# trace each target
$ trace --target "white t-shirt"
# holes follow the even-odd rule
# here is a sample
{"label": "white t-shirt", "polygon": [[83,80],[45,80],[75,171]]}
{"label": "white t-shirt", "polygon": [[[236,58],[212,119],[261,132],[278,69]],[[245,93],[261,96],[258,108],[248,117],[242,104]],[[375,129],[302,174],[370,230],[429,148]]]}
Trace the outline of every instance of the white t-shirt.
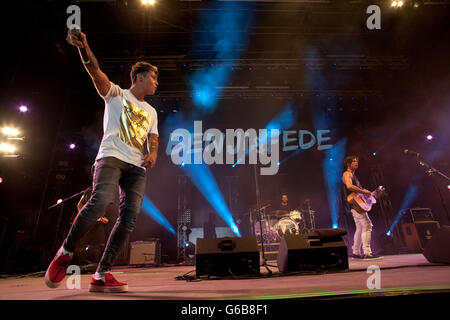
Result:
{"label": "white t-shirt", "polygon": [[111,86],[106,96],[99,95],[105,100],[105,108],[103,124],[104,133],[96,159],[97,160],[107,157],[113,157],[136,166],[142,167],[142,159],[144,152],[144,145],[150,132],[158,135],[157,122],[157,112],[151,105],[144,101],[140,101],[127,89],[122,89],[111,81]]}

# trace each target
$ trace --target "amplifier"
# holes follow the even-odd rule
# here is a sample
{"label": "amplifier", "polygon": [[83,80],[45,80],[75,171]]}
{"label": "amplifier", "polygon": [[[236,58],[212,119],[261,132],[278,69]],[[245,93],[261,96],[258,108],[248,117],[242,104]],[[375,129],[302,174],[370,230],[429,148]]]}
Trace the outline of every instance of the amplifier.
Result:
{"label": "amplifier", "polygon": [[431,239],[432,235],[436,230],[440,228],[439,222],[435,221],[421,221],[417,222],[411,223],[406,223],[402,225],[402,230],[405,241],[407,247],[410,251],[419,252],[423,252],[426,246],[427,242]]}
{"label": "amplifier", "polygon": [[130,246],[130,250],[129,265],[160,265],[161,253],[160,242],[158,238],[153,240],[145,241],[141,241],[131,242]]}
{"label": "amplifier", "polygon": [[433,221],[435,220],[432,213],[430,208],[408,208],[403,211],[403,222],[407,223],[410,222],[429,221]]}
{"label": "amplifier", "polygon": [[326,230],[328,229],[319,229],[314,232],[306,234],[295,235],[289,234],[284,235],[280,242],[279,252],[277,262],[280,273],[296,271],[322,271],[326,270],[335,271],[345,271],[349,269],[347,247],[342,239],[342,235],[346,235],[346,231],[342,229]]}

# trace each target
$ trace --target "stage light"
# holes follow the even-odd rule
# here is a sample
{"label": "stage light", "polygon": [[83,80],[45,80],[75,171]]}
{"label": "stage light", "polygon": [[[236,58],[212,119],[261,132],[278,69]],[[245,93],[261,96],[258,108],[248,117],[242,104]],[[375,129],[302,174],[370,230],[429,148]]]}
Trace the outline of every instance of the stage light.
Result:
{"label": "stage light", "polygon": [[2,133],[6,135],[11,137],[15,137],[19,135],[19,130],[14,128],[9,127],[6,127],[2,128]]}
{"label": "stage light", "polygon": [[389,236],[391,236],[391,230],[387,231],[386,235]]}
{"label": "stage light", "polygon": [[19,111],[23,113],[27,112],[28,111],[28,107],[24,105],[22,105],[19,107]]}
{"label": "stage light", "polygon": [[448,190],[450,190],[450,185],[447,186]]}
{"label": "stage light", "polygon": [[4,178],[0,177],[0,183],[3,183],[3,179]]}
{"label": "stage light", "polygon": [[336,223],[334,223],[332,228],[335,229],[339,228],[338,227],[338,224]]}
{"label": "stage light", "polygon": [[156,1],[154,0],[141,0],[141,3],[144,5],[154,5]]}
{"label": "stage light", "polygon": [[16,151],[16,147],[13,145],[5,143],[1,143],[0,146],[0,150],[1,152],[10,153],[14,153]]}
{"label": "stage light", "polygon": [[[347,140],[345,138],[340,140],[330,149],[324,150],[327,157],[323,159],[322,163],[323,175],[325,179],[329,209],[330,209],[332,223],[333,227],[338,225],[338,221],[341,192],[341,188],[342,164],[344,160]],[[334,161],[330,161],[330,159],[334,159]]]}
{"label": "stage light", "polygon": [[76,145],[74,143],[70,143],[69,146],[70,149],[72,150],[76,148]]}
{"label": "stage light", "polygon": [[406,208],[408,208],[413,201],[416,197],[420,188],[416,185],[414,184],[412,185],[411,185],[406,194],[400,207],[399,211],[398,211],[395,219],[390,228],[388,232],[391,233],[394,228],[400,220],[402,217]]}
{"label": "stage light", "polygon": [[391,3],[391,7],[395,8],[399,8],[403,6],[404,5],[404,1],[392,1]]}
{"label": "stage light", "polygon": [[228,207],[218,186],[215,179],[210,170],[208,166],[204,164],[197,164],[183,167],[183,169],[186,174],[193,183],[199,190],[205,198],[230,228],[236,236],[241,237],[239,230]]}
{"label": "stage light", "polygon": [[431,141],[433,138],[433,136],[431,135],[427,135],[426,139],[427,137],[427,140]]}
{"label": "stage light", "polygon": [[57,202],[57,204],[60,204],[63,200],[62,199],[58,199]]}
{"label": "stage light", "polygon": [[373,156],[377,156],[375,155],[378,153],[374,152],[372,154]]}
{"label": "stage light", "polygon": [[413,8],[418,8],[422,6],[423,5],[423,1],[421,0],[413,0],[412,4]]}
{"label": "stage light", "polygon": [[164,227],[170,232],[173,234],[177,234],[176,233],[174,229],[171,225],[170,223],[165,217],[152,202],[147,196],[144,196],[144,198],[142,204],[142,208],[145,213],[146,213],[153,219],[158,223]]}

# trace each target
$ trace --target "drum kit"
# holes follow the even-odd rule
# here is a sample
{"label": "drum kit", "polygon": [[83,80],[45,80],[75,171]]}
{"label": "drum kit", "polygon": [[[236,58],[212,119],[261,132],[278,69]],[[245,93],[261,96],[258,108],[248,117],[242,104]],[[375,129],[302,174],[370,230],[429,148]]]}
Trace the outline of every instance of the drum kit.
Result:
{"label": "drum kit", "polygon": [[261,225],[258,220],[255,224],[255,234],[259,235],[261,232],[260,230],[262,225],[262,235],[264,242],[271,243],[279,242],[282,237],[287,234],[292,234],[297,235],[312,232],[315,228],[315,216],[316,212],[310,209],[309,200],[307,203],[307,209],[287,211],[281,210],[277,210],[267,213],[264,211],[261,215]]}

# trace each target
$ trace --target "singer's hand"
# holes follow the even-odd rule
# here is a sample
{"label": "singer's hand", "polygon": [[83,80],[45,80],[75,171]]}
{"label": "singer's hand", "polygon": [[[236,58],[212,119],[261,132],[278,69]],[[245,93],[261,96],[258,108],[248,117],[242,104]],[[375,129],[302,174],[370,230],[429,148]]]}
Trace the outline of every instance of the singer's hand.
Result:
{"label": "singer's hand", "polygon": [[362,193],[366,195],[371,195],[371,192],[369,190],[363,189],[363,192]]}
{"label": "singer's hand", "polygon": [[83,48],[87,46],[87,44],[86,35],[82,32],[81,31],[79,36],[77,36],[73,35],[69,29],[67,35],[66,39],[68,43],[79,48]]}
{"label": "singer's hand", "polygon": [[146,168],[153,168],[156,162],[156,154],[154,153],[149,153],[151,154],[147,154],[142,158],[143,162],[142,165]]}

